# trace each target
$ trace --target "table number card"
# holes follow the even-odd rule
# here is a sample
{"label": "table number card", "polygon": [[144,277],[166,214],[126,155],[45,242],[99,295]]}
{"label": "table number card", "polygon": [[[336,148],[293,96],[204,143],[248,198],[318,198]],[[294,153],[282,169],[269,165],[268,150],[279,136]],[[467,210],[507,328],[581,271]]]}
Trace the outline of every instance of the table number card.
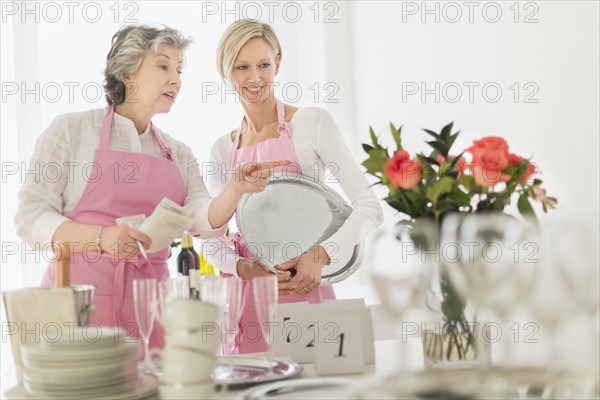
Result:
{"label": "table number card", "polygon": [[371,309],[365,306],[364,299],[360,298],[356,299],[332,300],[327,300],[326,303],[330,311],[337,310],[346,310],[358,313],[360,316],[360,328],[362,331],[364,362],[367,364],[371,364],[375,363],[375,354],[373,324]]}
{"label": "table number card", "polygon": [[360,315],[356,313],[356,309],[344,311],[335,311],[322,315],[319,320],[320,336],[314,347],[315,363],[315,371],[320,375],[343,374],[362,373],[365,369],[365,363],[363,349],[363,341]]}
{"label": "table number card", "polygon": [[274,341],[272,345],[272,351],[274,356],[291,356],[290,342],[298,340],[301,333],[302,327],[298,323],[304,314],[310,314],[310,307],[308,302],[297,302],[295,303],[288,303],[278,304],[277,317],[277,322],[274,326]]}
{"label": "table number card", "polygon": [[[273,354],[277,356],[289,356],[295,361],[301,363],[320,362],[325,364],[321,369],[323,374],[342,373],[352,373],[364,370],[364,365],[375,362],[374,341],[371,310],[365,306],[363,299],[349,299],[327,301],[321,304],[295,303],[279,304],[277,322],[274,333]],[[339,353],[335,359],[320,354],[318,349],[326,348],[333,358],[331,350],[335,345],[339,346],[338,350],[342,350],[351,344],[351,351]]]}
{"label": "table number card", "polygon": [[322,332],[320,322],[322,318],[326,313],[328,309],[326,304],[313,304],[303,308],[304,312],[295,315],[297,326],[300,330],[300,336],[290,341],[290,355],[293,360],[300,363],[310,363],[315,361],[315,346],[321,339],[320,335]]}

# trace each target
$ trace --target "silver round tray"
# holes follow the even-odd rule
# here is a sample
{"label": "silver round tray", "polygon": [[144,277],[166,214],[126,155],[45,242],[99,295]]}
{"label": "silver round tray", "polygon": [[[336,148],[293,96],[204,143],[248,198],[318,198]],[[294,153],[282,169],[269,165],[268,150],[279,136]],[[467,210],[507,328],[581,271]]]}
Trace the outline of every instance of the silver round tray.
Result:
{"label": "silver round tray", "polygon": [[[351,214],[352,209],[337,192],[326,185],[307,176],[288,173],[273,175],[264,191],[244,195],[238,204],[236,214],[237,227],[244,242],[254,257],[273,272],[279,273],[277,266],[312,249],[332,236],[344,223]],[[332,247],[324,249],[331,255],[332,263],[323,267],[321,283],[326,284],[336,283],[345,279],[357,270],[362,261],[363,255],[362,246],[358,243],[350,253]]]}

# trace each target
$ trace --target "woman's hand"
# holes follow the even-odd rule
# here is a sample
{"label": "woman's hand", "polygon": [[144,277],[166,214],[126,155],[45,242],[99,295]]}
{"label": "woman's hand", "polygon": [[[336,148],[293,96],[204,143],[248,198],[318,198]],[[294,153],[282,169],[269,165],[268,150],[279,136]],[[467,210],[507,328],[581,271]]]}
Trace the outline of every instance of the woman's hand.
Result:
{"label": "woman's hand", "polygon": [[234,176],[230,179],[229,183],[239,195],[246,193],[253,193],[262,191],[265,188],[272,173],[273,168],[290,164],[292,161],[282,160],[274,161],[254,163],[255,162],[242,164],[236,168]]}
{"label": "woman's hand", "polygon": [[139,249],[136,240],[140,242],[146,250],[150,248],[151,240],[149,236],[137,229],[124,225],[115,225],[117,226],[105,227],[102,231],[100,241],[100,247],[103,252],[106,252],[117,258],[126,258],[134,256],[139,253]]}
{"label": "woman's hand", "polygon": [[296,275],[288,282],[280,283],[280,294],[284,295],[299,294],[306,294],[310,293],[316,288],[320,286],[322,267],[329,263],[329,258],[324,248],[319,245],[314,249],[281,265],[277,266],[278,269],[288,271],[293,268],[297,270]]}
{"label": "woman's hand", "polygon": [[268,161],[270,162],[253,163],[243,164],[237,167],[234,174],[227,183],[224,189],[210,204],[208,214],[208,219],[211,226],[214,229],[221,227],[230,220],[239,202],[242,195],[246,193],[253,193],[262,191],[266,186],[273,168],[290,164],[290,161]]}
{"label": "woman's hand", "polygon": [[287,283],[290,278],[290,272],[278,273],[276,274],[268,269],[260,263],[256,261],[253,261],[246,259],[241,258],[237,263],[237,268],[238,276],[242,279],[247,280],[251,280],[258,277],[271,275],[275,274],[277,277],[280,290],[279,289],[279,294],[283,295],[281,288],[282,283]]}

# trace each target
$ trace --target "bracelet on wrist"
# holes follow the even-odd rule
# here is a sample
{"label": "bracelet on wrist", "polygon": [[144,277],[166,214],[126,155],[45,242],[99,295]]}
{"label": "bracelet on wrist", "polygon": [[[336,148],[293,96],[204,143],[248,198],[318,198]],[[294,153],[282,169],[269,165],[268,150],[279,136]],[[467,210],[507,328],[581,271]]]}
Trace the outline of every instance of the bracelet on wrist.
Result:
{"label": "bracelet on wrist", "polygon": [[96,233],[95,243],[98,251],[100,253],[102,253],[102,250],[100,244],[102,234],[104,227],[105,226],[100,226]]}

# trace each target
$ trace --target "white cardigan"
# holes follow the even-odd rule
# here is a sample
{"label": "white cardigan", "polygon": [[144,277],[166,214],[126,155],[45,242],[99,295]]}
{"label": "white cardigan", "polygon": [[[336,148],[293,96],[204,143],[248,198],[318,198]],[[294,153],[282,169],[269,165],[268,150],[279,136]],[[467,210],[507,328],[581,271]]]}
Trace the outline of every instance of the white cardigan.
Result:
{"label": "white cardigan", "polygon": [[[48,128],[38,138],[31,160],[27,166],[28,170],[39,172],[28,174],[19,195],[19,202],[15,222],[18,235],[32,247],[41,249],[50,242],[55,231],[59,225],[66,221],[81,197],[87,183],[86,169],[93,162],[95,150],[99,147],[102,122],[108,108],[97,109],[58,116]],[[203,181],[197,161],[189,147],[166,134],[155,127],[155,131],[172,151],[174,160],[180,171],[186,185],[187,195],[184,206],[195,219],[194,225],[190,230],[192,234],[204,237],[223,235],[226,231],[226,225],[216,229],[212,229],[208,220],[208,209],[212,199]],[[139,135],[132,121],[115,113],[110,138],[110,148],[114,150],[141,153],[161,157],[160,146],[148,128],[143,134]]]}
{"label": "white cardigan", "polygon": [[[321,244],[325,249],[338,248],[338,253],[334,257],[348,260],[356,245],[383,222],[383,213],[380,203],[350,149],[346,146],[342,132],[327,110],[313,107],[300,108],[291,118],[292,138],[302,173],[327,184],[338,182],[351,204],[354,211],[337,232]],[[217,169],[214,173],[208,174],[208,185],[212,196],[218,195],[223,189],[227,180],[226,174],[233,146],[230,132],[217,140],[211,150],[212,169]],[[237,275],[236,264],[239,258],[231,247],[227,247],[225,237],[203,240],[204,252],[208,262],[224,272]],[[331,174],[325,176],[326,168]],[[332,248],[329,243],[335,243]]]}

